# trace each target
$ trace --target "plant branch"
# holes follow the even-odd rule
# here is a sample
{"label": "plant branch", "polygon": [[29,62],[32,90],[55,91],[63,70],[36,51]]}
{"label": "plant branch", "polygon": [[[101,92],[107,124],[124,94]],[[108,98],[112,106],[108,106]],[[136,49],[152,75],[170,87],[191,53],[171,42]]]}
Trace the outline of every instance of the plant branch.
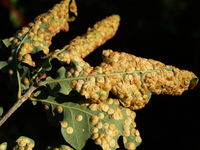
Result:
{"label": "plant branch", "polygon": [[32,85],[26,93],[17,100],[17,101],[9,110],[3,117],[0,121],[0,128],[6,120],[21,106],[28,98],[29,100],[29,98],[31,95],[36,89],[36,87]]}

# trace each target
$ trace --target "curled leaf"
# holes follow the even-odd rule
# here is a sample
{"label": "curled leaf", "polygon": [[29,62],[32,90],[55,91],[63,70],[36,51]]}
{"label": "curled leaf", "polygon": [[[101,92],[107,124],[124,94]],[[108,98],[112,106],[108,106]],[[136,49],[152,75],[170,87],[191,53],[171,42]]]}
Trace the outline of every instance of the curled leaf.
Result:
{"label": "curled leaf", "polygon": [[84,58],[98,47],[102,45],[108,40],[114,36],[118,28],[120,20],[120,17],[117,15],[114,15],[107,17],[100,21],[96,23],[93,27],[94,28],[89,28],[85,35],[81,35],[83,36],[78,36],[69,43],[69,44],[62,48],[66,51],[59,53],[58,58],[61,61],[65,62],[69,64],[74,58],[75,57],[80,57]]}
{"label": "curled leaf", "polygon": [[[185,70],[181,70],[172,66],[166,65],[158,61],[138,57],[125,53],[115,52],[111,50],[103,50],[103,56],[104,60],[100,65],[94,68],[80,58],[74,59],[75,68],[70,70],[67,74],[69,78],[78,77],[76,78],[80,80],[73,80],[71,86],[78,91],[82,95],[86,97],[86,99],[90,99],[92,103],[106,100],[108,98],[109,92],[111,92],[118,97],[123,105],[130,108],[134,110],[140,109],[146,105],[151,97],[151,93],[158,94],[181,95],[184,91],[188,89],[190,85],[194,83],[193,80],[198,78],[193,73]],[[84,80],[79,77],[85,77]],[[197,80],[194,81],[197,83]]]}
{"label": "curled leaf", "polygon": [[[49,53],[49,47],[51,44],[51,40],[53,36],[54,36],[62,30],[63,31],[68,31],[69,29],[68,21],[69,17],[70,10],[74,11],[71,13],[77,15],[76,10],[76,5],[74,0],[63,0],[58,4],[57,4],[50,10],[46,13],[44,13],[40,15],[35,19],[33,23],[29,23],[29,26],[25,27],[22,28],[15,36],[8,39],[12,44],[13,42],[13,47],[18,47],[20,43],[20,41],[27,33],[27,38],[23,43],[20,48],[18,54],[18,60],[27,64],[31,66],[35,66],[35,62],[33,61],[31,55],[29,54],[40,52],[38,51],[43,51],[45,55]],[[69,6],[72,5],[74,6]]]}

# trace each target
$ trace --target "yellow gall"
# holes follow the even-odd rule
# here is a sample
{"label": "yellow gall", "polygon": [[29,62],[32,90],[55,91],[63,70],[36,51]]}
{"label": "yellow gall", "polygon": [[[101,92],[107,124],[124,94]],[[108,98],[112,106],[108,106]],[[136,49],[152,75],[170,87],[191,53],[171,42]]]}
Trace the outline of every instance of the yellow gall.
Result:
{"label": "yellow gall", "polygon": [[67,72],[66,75],[67,77],[71,77],[72,76],[71,72]]}
{"label": "yellow gall", "polygon": [[104,103],[100,104],[100,109],[105,112],[107,112],[109,108],[110,107],[106,104],[102,104]]}
{"label": "yellow gall", "polygon": [[119,120],[122,119],[123,116],[118,112],[115,112],[113,115],[113,119],[115,120]]}
{"label": "yellow gall", "polygon": [[19,37],[21,37],[23,34],[19,32],[17,35]]}
{"label": "yellow gall", "polygon": [[78,66],[76,67],[76,71],[81,72],[82,71],[82,67]]}
{"label": "yellow gall", "polygon": [[2,145],[0,145],[0,150],[6,150],[7,146],[4,144]]}
{"label": "yellow gall", "polygon": [[8,72],[8,73],[11,77],[14,73],[14,72],[11,68]]}
{"label": "yellow gall", "polygon": [[112,102],[116,105],[119,105],[119,101],[116,99]]}
{"label": "yellow gall", "polygon": [[27,147],[31,149],[32,148],[36,145],[32,142],[28,143],[27,142]]}
{"label": "yellow gall", "polygon": [[1,145],[3,144],[0,145],[0,150],[6,150],[7,146],[5,144]]}
{"label": "yellow gall", "polygon": [[114,129],[116,130],[113,130],[112,136],[117,136],[119,133],[118,129]]}
{"label": "yellow gall", "polygon": [[107,99],[108,96],[107,93],[102,94],[102,92],[99,98],[99,99],[103,101]]}
{"label": "yellow gall", "polygon": [[99,134],[98,133],[94,133],[93,135],[92,133],[92,139],[94,140],[98,138],[99,136]]}
{"label": "yellow gall", "polygon": [[56,107],[56,110],[60,115],[63,111],[63,107],[59,105]]}
{"label": "yellow gall", "polygon": [[98,115],[99,119],[103,119],[104,118],[104,114],[103,113],[99,113]]}
{"label": "yellow gall", "polygon": [[132,122],[132,120],[129,116],[125,121],[125,125],[130,125]]}
{"label": "yellow gall", "polygon": [[131,142],[129,142],[126,144],[126,148],[129,150],[135,150],[136,148],[135,144]]}
{"label": "yellow gall", "polygon": [[66,130],[66,131],[68,134],[72,134],[73,132],[73,128],[72,127],[68,127]]}
{"label": "yellow gall", "polygon": [[124,136],[130,136],[130,130],[124,130],[123,133]]}
{"label": "yellow gall", "polygon": [[135,128],[137,126],[135,121],[134,121],[130,124]]}
{"label": "yellow gall", "polygon": [[79,76],[79,72],[77,71],[74,72],[74,77],[78,77]]}
{"label": "yellow gall", "polygon": [[103,127],[103,123],[102,122],[98,122],[96,125],[97,128],[100,129]]}
{"label": "yellow gall", "polygon": [[109,108],[107,113],[110,115],[114,113],[115,112],[113,108]]}
{"label": "yellow gall", "polygon": [[62,121],[60,122],[61,126],[61,127],[66,128],[68,126],[68,122],[64,121]]}
{"label": "yellow gall", "polygon": [[96,79],[98,83],[104,83],[104,77],[99,77]]}
{"label": "yellow gall", "polygon": [[95,140],[95,144],[100,145],[101,145],[102,142],[100,138],[99,138]]}
{"label": "yellow gall", "polygon": [[92,98],[96,100],[99,99],[99,95],[95,93],[92,93],[91,95],[91,99]]}
{"label": "yellow gall", "polygon": [[90,123],[93,125],[97,124],[99,120],[99,117],[95,115],[90,118]]}
{"label": "yellow gall", "polygon": [[97,127],[93,127],[91,130],[92,134],[97,133],[99,132],[97,131],[99,131]]}
{"label": "yellow gall", "polygon": [[100,139],[104,137],[106,135],[103,133],[99,133],[99,137]]}
{"label": "yellow gall", "polygon": [[112,135],[113,131],[112,133],[112,130],[108,129],[105,130],[107,131],[105,131],[107,135]]}
{"label": "yellow gall", "polygon": [[140,134],[138,130],[136,128],[135,133],[135,135],[138,136],[140,136]]}
{"label": "yellow gall", "polygon": [[16,44],[20,41],[18,39],[14,39],[13,42],[13,44]]}
{"label": "yellow gall", "polygon": [[131,114],[131,110],[127,108],[126,111],[126,113],[129,117]]}
{"label": "yellow gall", "polygon": [[102,54],[103,56],[108,57],[110,55],[110,51],[108,50],[104,50]]}
{"label": "yellow gall", "polygon": [[30,143],[31,141],[32,140],[26,137],[24,137],[21,139],[25,141],[25,143]]}
{"label": "yellow gall", "polygon": [[30,83],[28,78],[24,78],[23,81],[24,85],[29,85]]}
{"label": "yellow gall", "polygon": [[48,105],[44,105],[44,109],[47,110],[49,110],[49,106]]}
{"label": "yellow gall", "polygon": [[109,128],[109,124],[108,123],[104,123],[103,125],[104,129],[108,129]]}
{"label": "yellow gall", "polygon": [[13,59],[13,57],[11,56],[9,57],[8,58],[8,62],[11,62]]}
{"label": "yellow gall", "polygon": [[77,81],[75,80],[71,82],[71,86],[74,88],[77,84]]}
{"label": "yellow gall", "polygon": [[88,77],[87,80],[91,83],[95,83],[95,79],[96,81],[95,77]]}
{"label": "yellow gall", "polygon": [[109,105],[113,104],[113,99],[110,98],[107,100],[108,104],[111,104]]}
{"label": "yellow gall", "polygon": [[19,146],[24,147],[26,145],[26,141],[22,139],[20,140],[17,141],[17,142]]}
{"label": "yellow gall", "polygon": [[133,110],[131,113],[131,118],[134,119],[135,119],[136,115],[136,114]]}
{"label": "yellow gall", "polygon": [[83,120],[83,116],[81,115],[77,115],[75,119],[77,120],[75,121],[82,121]]}
{"label": "yellow gall", "polygon": [[104,138],[105,138],[106,142],[107,140],[109,144],[109,140],[110,142],[112,138],[112,136],[111,136],[107,134],[106,134]]}
{"label": "yellow gall", "polygon": [[91,104],[89,107],[90,110],[92,111],[96,111],[98,109],[98,105],[96,104]]}
{"label": "yellow gall", "polygon": [[134,128],[132,129],[131,130],[131,135],[135,136],[136,129]]}
{"label": "yellow gall", "polygon": [[136,136],[135,140],[137,143],[141,143],[142,141],[142,140],[140,136]]}
{"label": "yellow gall", "polygon": [[76,90],[79,92],[81,90],[82,86],[84,83],[84,81],[82,80],[78,80],[77,84],[76,85]]}
{"label": "yellow gall", "polygon": [[130,128],[130,126],[126,124],[124,124],[123,129],[125,130],[129,130]]}
{"label": "yellow gall", "polygon": [[113,139],[109,142],[110,146],[111,147],[115,147],[116,145],[116,141]]}
{"label": "yellow gall", "polygon": [[[110,150],[109,146],[110,147],[109,144],[107,142],[106,143],[102,144],[102,147],[104,150]],[[102,142],[103,143],[103,142]]]}
{"label": "yellow gall", "polygon": [[113,130],[117,128],[116,127],[114,124],[110,124],[109,127],[109,129]]}

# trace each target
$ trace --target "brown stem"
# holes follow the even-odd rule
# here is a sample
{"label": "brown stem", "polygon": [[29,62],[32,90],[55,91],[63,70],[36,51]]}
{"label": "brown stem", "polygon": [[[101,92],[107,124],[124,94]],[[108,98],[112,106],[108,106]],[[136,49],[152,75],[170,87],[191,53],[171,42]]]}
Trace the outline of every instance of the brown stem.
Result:
{"label": "brown stem", "polygon": [[27,92],[17,100],[17,101],[9,110],[3,117],[0,121],[0,128],[6,120],[21,106],[31,95],[35,90],[37,88],[35,86],[31,86]]}

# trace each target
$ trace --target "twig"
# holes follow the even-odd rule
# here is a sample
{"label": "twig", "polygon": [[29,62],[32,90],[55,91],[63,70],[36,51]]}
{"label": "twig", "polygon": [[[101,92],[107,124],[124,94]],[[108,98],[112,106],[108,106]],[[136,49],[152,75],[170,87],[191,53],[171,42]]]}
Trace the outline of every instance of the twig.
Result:
{"label": "twig", "polygon": [[36,89],[36,87],[35,86],[31,86],[27,92],[22,96],[18,99],[18,100],[9,110],[3,117],[0,121],[0,128],[6,120],[21,106],[31,95]]}

